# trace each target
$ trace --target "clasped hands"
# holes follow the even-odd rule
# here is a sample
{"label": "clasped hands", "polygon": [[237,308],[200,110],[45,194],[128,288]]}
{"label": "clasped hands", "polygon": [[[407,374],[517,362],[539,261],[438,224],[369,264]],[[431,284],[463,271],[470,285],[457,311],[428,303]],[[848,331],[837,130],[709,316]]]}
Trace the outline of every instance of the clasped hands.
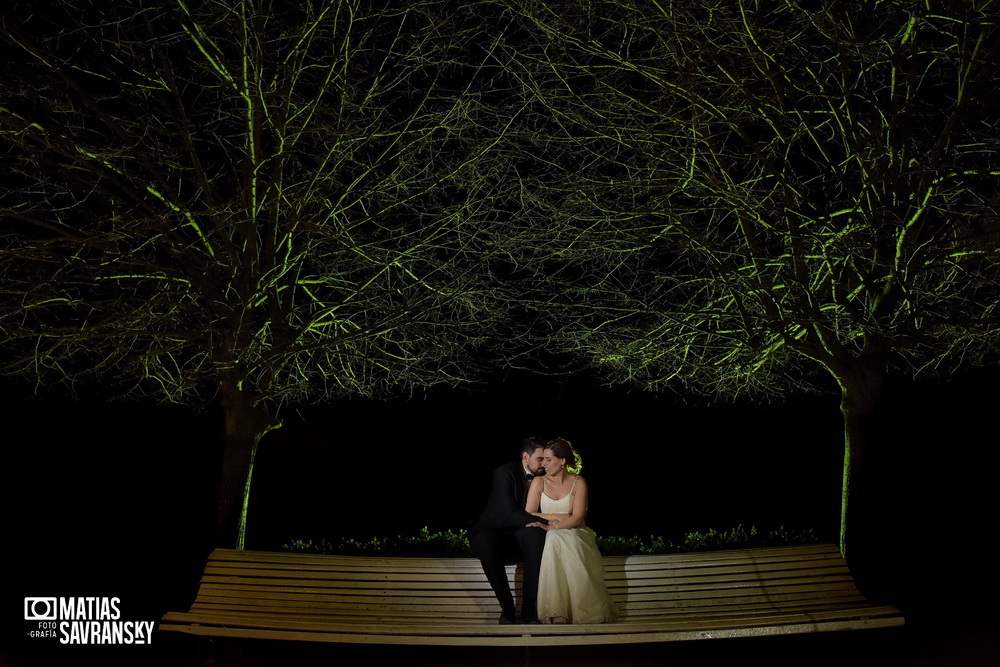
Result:
{"label": "clasped hands", "polygon": [[[526,527],[537,527],[547,531],[550,530],[559,530],[559,520],[571,516],[567,513],[556,513],[554,512],[547,515],[548,523],[537,522],[533,522],[526,524]],[[539,516],[545,516],[541,513],[533,513]],[[553,519],[553,515],[560,518]]]}

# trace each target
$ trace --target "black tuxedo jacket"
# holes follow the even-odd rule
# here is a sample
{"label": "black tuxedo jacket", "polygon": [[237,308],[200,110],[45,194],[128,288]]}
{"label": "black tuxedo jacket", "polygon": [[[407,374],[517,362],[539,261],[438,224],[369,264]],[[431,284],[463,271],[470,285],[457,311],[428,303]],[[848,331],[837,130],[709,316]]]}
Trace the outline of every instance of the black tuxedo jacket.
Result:
{"label": "black tuxedo jacket", "polygon": [[521,528],[534,521],[544,521],[525,511],[527,489],[524,468],[519,459],[508,464],[501,466],[494,471],[491,491],[486,507],[473,527],[473,532],[482,529],[491,529],[512,530]]}

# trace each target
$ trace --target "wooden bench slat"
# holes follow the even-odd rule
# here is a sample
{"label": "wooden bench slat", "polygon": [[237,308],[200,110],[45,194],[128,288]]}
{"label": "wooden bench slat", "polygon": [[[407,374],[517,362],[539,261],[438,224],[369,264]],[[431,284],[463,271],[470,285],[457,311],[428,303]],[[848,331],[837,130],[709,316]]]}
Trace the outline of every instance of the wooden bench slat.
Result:
{"label": "wooden bench slat", "polygon": [[[456,635],[479,634],[483,629],[472,625],[435,622],[417,623],[388,618],[376,623],[371,619],[340,620],[316,619],[310,616],[288,616],[274,617],[264,614],[188,614],[171,614],[170,621],[184,619],[194,623],[217,622],[233,627],[284,629],[310,629],[316,631],[361,632],[370,633],[375,631],[371,626],[377,626],[377,631],[390,634]],[[655,631],[667,631],[712,625],[729,627],[802,621],[807,618],[816,622],[822,622],[856,617],[847,610],[817,610],[810,612],[794,612],[776,610],[772,612],[758,612],[739,615],[682,617],[661,621]],[[528,626],[508,625],[494,628],[491,634],[550,636],[582,633],[601,634],[620,632],[640,632],[652,630],[647,624],[628,619],[612,624],[580,625],[565,624]],[[868,610],[867,618],[892,615],[899,611],[889,607],[873,607]]]}
{"label": "wooden bench slat", "polygon": [[[462,569],[476,571],[479,566],[477,559],[467,558],[437,559],[429,558],[397,558],[321,555],[284,552],[258,552],[218,549],[213,552],[209,567],[231,562],[235,566],[249,568],[258,567],[272,572],[287,566],[298,570],[320,569],[351,569],[359,571],[436,571],[451,572]],[[807,545],[803,546],[713,552],[609,557],[604,558],[606,568],[626,564],[631,568],[665,569],[673,566],[684,568],[717,566],[730,562],[739,563],[794,562],[804,560],[842,560],[835,545]]]}
{"label": "wooden bench slat", "polygon": [[759,573],[763,575],[772,572],[793,573],[803,571],[830,571],[834,572],[847,570],[843,562],[829,559],[818,561],[772,562],[760,563],[721,563],[706,567],[692,567],[683,569],[662,567],[656,568],[649,564],[638,567],[605,563],[604,567],[610,577],[619,577],[626,576],[639,579],[650,577],[666,576],[680,578],[733,575],[748,573]]}
{"label": "wooden bench slat", "polygon": [[[499,609],[495,601],[483,598],[478,605],[472,604],[456,605],[452,603],[442,604],[437,599],[435,604],[396,604],[378,600],[366,600],[309,607],[300,604],[290,605],[277,601],[272,604],[218,604],[193,606],[192,611],[210,611],[218,609],[270,610],[274,612],[294,611],[302,613],[362,613],[372,609],[384,614],[394,614],[404,617],[417,617],[421,615],[439,615],[448,611],[463,612],[477,610],[488,613],[494,622]],[[694,600],[664,600],[660,599],[640,600],[619,607],[623,616],[654,610],[668,612],[683,610],[690,614],[702,614],[709,610],[728,607],[756,605],[762,609],[799,606],[827,607],[832,608],[846,605],[857,608],[866,604],[860,596],[847,594],[839,598],[802,595],[790,595],[774,598],[758,604],[758,599],[750,596],[727,598],[725,604],[716,599]]]}
{"label": "wooden bench slat", "polygon": [[[644,623],[626,620],[615,624],[585,625],[496,626],[490,634],[497,637],[513,636],[552,637],[550,636],[667,633],[711,630],[719,631],[750,627],[759,628],[782,625],[811,623],[817,625],[857,620],[857,616],[846,611],[822,610],[809,613],[791,613],[783,612],[746,614],[741,616],[681,618],[659,622],[654,626]],[[481,634],[483,629],[470,624],[414,623],[401,623],[386,619],[378,623],[377,618],[360,621],[318,621],[308,618],[258,616],[248,615],[178,615],[170,617],[169,622],[185,621],[193,624],[216,623],[231,629],[241,628],[250,633],[256,630],[275,630],[306,631],[319,633],[405,635],[417,637],[455,637]],[[891,618],[899,612],[894,608],[882,608],[872,607],[862,620],[867,621],[880,618]]]}
{"label": "wooden bench slat", "polygon": [[[273,571],[260,568],[252,569],[212,566],[205,569],[205,580],[228,581],[258,577],[268,579],[280,577],[291,580],[306,579],[313,581],[373,581],[394,582],[417,581],[441,581],[470,582],[487,581],[482,571],[471,567],[450,571],[427,571],[396,570],[377,573],[369,570],[296,569],[287,566]],[[765,563],[717,565],[709,569],[690,568],[686,570],[656,569],[645,563],[641,568],[605,564],[606,576],[609,581],[624,579],[640,580],[648,578],[674,578],[678,580],[730,577],[762,577],[772,573],[778,576],[793,576],[799,572],[803,576],[821,573],[848,573],[846,566],[828,560],[818,563],[807,561],[798,561],[794,563]],[[512,566],[508,574],[514,573]]]}
{"label": "wooden bench slat", "polygon": [[[455,598],[478,597],[492,597],[492,591],[487,587],[463,588],[443,585],[437,588],[407,587],[395,589],[379,588],[363,588],[352,584],[341,588],[333,587],[310,587],[298,588],[279,585],[248,585],[236,584],[227,587],[215,583],[203,585],[197,600],[225,597],[248,599],[265,598],[328,601],[366,597],[419,599],[430,597]],[[815,591],[819,593],[846,590],[855,590],[853,581],[848,577],[833,579],[801,579],[775,580],[764,585],[751,581],[727,582],[705,582],[690,586],[671,585],[663,586],[609,586],[610,595],[619,598],[636,598],[640,596],[658,596],[667,599],[713,597],[743,594],[785,593],[793,591]]]}
{"label": "wooden bench slat", "polygon": [[[898,617],[846,620],[819,624],[812,622],[771,626],[716,629],[711,628],[688,631],[654,631],[641,633],[585,634],[545,637],[545,646],[639,643],[746,637],[897,627],[902,624]],[[513,637],[488,635],[467,637],[441,636],[432,637],[387,635],[378,633],[366,634],[341,634],[325,632],[299,632],[259,629],[249,632],[244,629],[217,626],[177,625],[164,624],[160,629],[208,636],[364,644],[462,646],[539,646],[539,635],[526,635]]]}
{"label": "wooden bench slat", "polygon": [[[422,615],[439,615],[443,613],[465,613],[471,610],[477,610],[491,615],[494,621],[499,610],[494,601],[485,598],[478,600],[463,600],[459,605],[452,601],[434,600],[426,604],[412,604],[389,603],[379,600],[366,600],[310,606],[305,606],[300,603],[291,605],[278,601],[253,604],[222,601],[207,605],[201,604],[192,606],[192,611],[210,611],[220,609],[272,610],[276,612],[293,611],[304,613],[363,613],[369,610],[376,610],[382,613],[392,613],[405,617],[416,617]],[[621,615],[626,616],[650,611],[669,612],[684,610],[692,614],[705,612],[712,609],[754,605],[767,609],[797,606],[836,607],[847,605],[857,608],[865,606],[865,601],[857,595],[846,594],[839,597],[819,597],[807,595],[787,595],[760,603],[753,597],[735,597],[722,600],[711,599],[699,600],[668,600],[656,599],[640,600],[618,605]]]}
{"label": "wooden bench slat", "polygon": [[[220,580],[207,576],[202,583],[201,592],[208,594],[230,591],[236,595],[251,595],[259,593],[284,593],[297,596],[320,596],[335,592],[365,594],[376,592],[390,592],[394,594],[403,594],[407,591],[426,591],[421,595],[447,595],[454,591],[462,591],[470,594],[491,593],[488,582],[423,581],[419,582],[404,581],[396,582],[391,586],[369,582],[346,581],[342,582],[324,581],[304,585],[298,580],[275,579],[255,581],[238,580]],[[790,585],[808,585],[838,587],[845,583],[854,586],[849,573],[845,572],[839,574],[763,579],[748,575],[732,578],[728,577],[715,579],[704,577],[692,580],[668,578],[635,580],[607,580],[608,589],[613,593],[623,590],[642,592],[672,592],[717,590],[721,588],[778,588]]]}
{"label": "wooden bench slat", "polygon": [[[422,605],[415,609],[413,605],[329,605],[319,608],[238,604],[220,604],[208,606],[192,606],[191,613],[213,614],[230,612],[243,613],[308,615],[314,617],[333,618],[345,616],[349,618],[374,615],[381,617],[393,615],[412,620],[437,619],[448,617],[488,619],[489,624],[495,623],[498,609],[495,605],[464,606],[434,604]],[[805,612],[826,609],[856,609],[863,599],[856,595],[835,599],[826,598],[822,599],[810,598],[762,601],[752,598],[732,600],[727,604],[714,603],[686,605],[678,604],[667,606],[656,601],[619,608],[622,616],[629,619],[660,617],[671,615],[700,616],[778,610]]]}

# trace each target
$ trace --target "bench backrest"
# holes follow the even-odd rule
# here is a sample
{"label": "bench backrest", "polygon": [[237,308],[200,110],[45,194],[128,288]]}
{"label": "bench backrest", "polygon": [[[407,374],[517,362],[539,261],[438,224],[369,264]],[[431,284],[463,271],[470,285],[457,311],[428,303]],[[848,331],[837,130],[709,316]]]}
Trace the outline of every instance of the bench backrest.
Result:
{"label": "bench backrest", "polygon": [[[218,549],[211,554],[193,610],[231,609],[329,614],[373,614],[384,617],[441,619],[443,615],[459,615],[471,622],[493,622],[500,610],[477,559],[380,558],[241,551]],[[607,586],[623,617],[738,610],[759,607],[801,609],[814,606],[855,605],[863,601],[852,580],[844,560],[833,545],[652,556],[610,557],[604,558]],[[520,567],[508,566],[508,575],[516,589],[520,590]]]}

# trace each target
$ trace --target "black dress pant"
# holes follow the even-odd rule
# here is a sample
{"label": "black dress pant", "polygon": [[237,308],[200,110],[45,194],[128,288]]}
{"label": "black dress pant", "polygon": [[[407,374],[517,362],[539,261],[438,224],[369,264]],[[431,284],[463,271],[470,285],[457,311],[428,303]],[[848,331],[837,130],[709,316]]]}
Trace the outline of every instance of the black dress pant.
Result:
{"label": "black dress pant", "polygon": [[471,538],[472,549],[481,562],[485,574],[500,604],[503,614],[511,620],[515,619],[515,604],[506,573],[505,564],[513,561],[522,560],[524,567],[521,616],[523,621],[534,621],[537,617],[537,605],[538,580],[546,532],[538,527],[522,527],[515,529],[503,529],[481,528],[475,531]]}

